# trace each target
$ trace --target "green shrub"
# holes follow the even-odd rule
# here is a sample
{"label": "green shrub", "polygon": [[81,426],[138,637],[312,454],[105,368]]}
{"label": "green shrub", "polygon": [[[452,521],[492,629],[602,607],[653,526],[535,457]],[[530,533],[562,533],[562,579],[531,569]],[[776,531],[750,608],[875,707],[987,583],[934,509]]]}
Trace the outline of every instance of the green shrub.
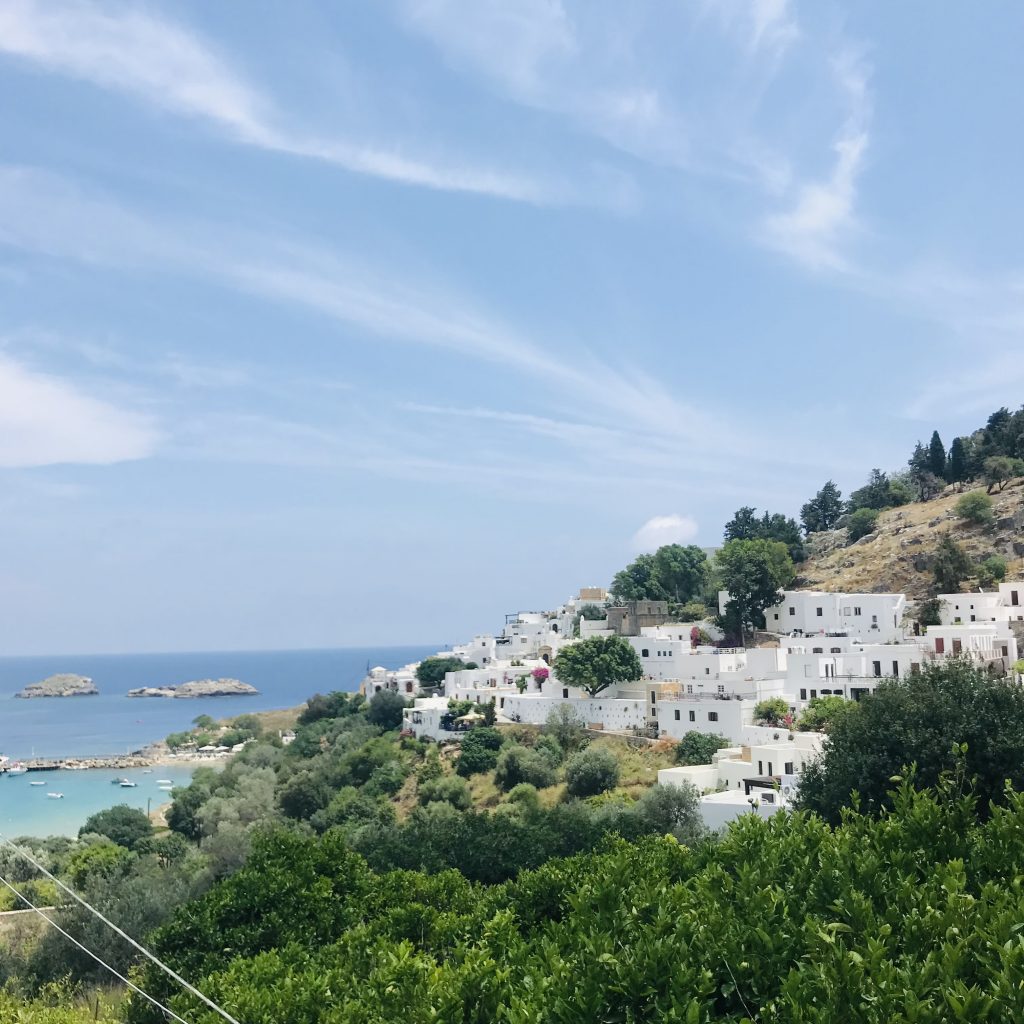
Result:
{"label": "green shrub", "polygon": [[718,750],[731,745],[731,740],[719,734],[706,734],[694,730],[686,733],[676,746],[674,752],[675,764],[685,766],[704,765],[711,762],[714,753]]}
{"label": "green shrub", "polygon": [[479,773],[493,770],[497,763],[499,750],[503,741],[501,734],[495,729],[484,726],[478,726],[464,735],[460,745],[460,752],[455,771],[461,776],[466,777]]}
{"label": "green shrub", "polygon": [[876,526],[879,515],[877,509],[867,508],[859,508],[850,514],[847,522],[848,540],[852,543],[873,532]]}
{"label": "green shrub", "polygon": [[617,759],[612,752],[604,748],[596,748],[592,747],[577,753],[571,757],[566,766],[565,773],[567,792],[573,797],[584,797],[596,795],[616,787],[619,779],[619,767]]}
{"label": "green shrub", "polygon": [[1005,579],[1008,567],[1005,559],[997,555],[993,555],[983,561],[978,567],[977,576],[979,584],[986,587],[992,587]]}
{"label": "green shrub", "polygon": [[521,783],[526,782],[540,789],[553,785],[555,781],[555,773],[545,757],[541,754],[517,744],[513,744],[504,748],[498,758],[495,770],[495,781],[499,788],[508,792]]}
{"label": "green shrub", "polygon": [[993,522],[993,503],[991,498],[986,494],[980,491],[973,491],[962,496],[956,503],[955,512],[959,519],[975,524],[983,525]]}
{"label": "green shrub", "polygon": [[459,810],[468,810],[473,803],[468,783],[462,778],[449,776],[432,780],[419,786],[417,797],[421,805],[437,802],[447,803]]}

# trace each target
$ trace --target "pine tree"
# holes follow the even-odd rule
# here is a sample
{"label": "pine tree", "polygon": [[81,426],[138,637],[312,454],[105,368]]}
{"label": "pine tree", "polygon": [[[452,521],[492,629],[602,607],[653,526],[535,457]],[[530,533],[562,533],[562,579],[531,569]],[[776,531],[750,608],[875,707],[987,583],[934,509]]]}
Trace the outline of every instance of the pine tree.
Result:
{"label": "pine tree", "polygon": [[944,478],[947,470],[946,461],[946,452],[943,443],[937,430],[933,432],[928,449],[928,468],[931,473],[940,478]]}
{"label": "pine tree", "polygon": [[830,479],[814,497],[801,507],[801,522],[807,534],[833,529],[843,513],[842,494],[834,482]]}

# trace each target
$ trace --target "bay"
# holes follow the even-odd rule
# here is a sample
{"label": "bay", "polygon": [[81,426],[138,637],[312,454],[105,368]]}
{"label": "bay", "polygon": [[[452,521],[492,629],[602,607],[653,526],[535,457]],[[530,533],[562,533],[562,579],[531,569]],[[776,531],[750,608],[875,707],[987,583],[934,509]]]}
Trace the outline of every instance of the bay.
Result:
{"label": "bay", "polygon": [[[370,666],[399,667],[437,652],[433,646],[397,646],[390,647],[284,651],[13,657],[0,658],[0,752],[14,760],[30,757],[83,757],[126,753],[190,726],[194,718],[203,713],[219,719],[250,712],[297,706],[315,692],[354,691]],[[176,766],[172,769],[156,767],[153,775],[140,775],[135,790],[111,785],[113,775],[129,775],[128,771],[89,770],[76,772],[36,773],[0,779],[0,830],[8,835],[74,834],[90,813],[123,802],[146,809],[146,798],[167,796],[155,786],[155,778],[172,778],[176,784],[186,784],[194,766]],[[233,677],[257,687],[258,696],[179,699],[125,697],[127,690],[140,686],[175,685],[193,679]],[[13,696],[26,685],[63,671],[91,677],[101,693],[90,697],[18,699]],[[63,800],[46,799],[49,791],[64,792]],[[46,779],[46,787],[29,787],[29,781]]]}

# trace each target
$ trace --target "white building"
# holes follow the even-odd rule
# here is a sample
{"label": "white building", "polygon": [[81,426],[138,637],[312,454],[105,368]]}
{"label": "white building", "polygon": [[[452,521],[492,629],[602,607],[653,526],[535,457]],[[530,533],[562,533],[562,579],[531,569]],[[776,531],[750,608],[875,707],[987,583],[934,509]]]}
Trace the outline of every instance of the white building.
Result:
{"label": "white building", "polygon": [[753,742],[718,750],[708,765],[674,767],[658,771],[658,783],[662,785],[693,785],[702,795],[701,812],[707,827],[718,828],[744,813],[755,812],[767,817],[786,807],[795,796],[800,774],[807,763],[817,758],[825,737],[819,733],[759,729],[751,738]]}
{"label": "white building", "polygon": [[985,623],[978,622],[956,625],[927,626],[924,639],[926,650],[932,658],[946,656],[966,656],[980,664],[1001,663],[1005,671],[1019,658],[1017,640],[1008,622]]}
{"label": "white building", "polygon": [[771,632],[809,636],[836,633],[859,638],[867,642],[894,642],[904,638],[903,616],[906,609],[906,596],[901,594],[853,594],[816,591],[784,591],[783,601],[765,612],[766,628]]}
{"label": "white building", "polygon": [[943,594],[939,595],[941,621],[943,625],[954,625],[978,622],[1004,622],[1024,620],[1024,581],[1013,581],[1000,584],[998,590]]}

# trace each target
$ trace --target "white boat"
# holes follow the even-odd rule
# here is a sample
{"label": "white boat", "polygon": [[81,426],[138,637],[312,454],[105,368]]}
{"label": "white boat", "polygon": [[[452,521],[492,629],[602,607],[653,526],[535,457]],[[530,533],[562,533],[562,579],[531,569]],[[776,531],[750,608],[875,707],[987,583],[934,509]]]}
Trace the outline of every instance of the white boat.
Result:
{"label": "white boat", "polygon": [[38,787],[46,785],[45,781],[30,781],[29,785]]}
{"label": "white boat", "polygon": [[172,780],[166,779],[157,780],[158,785],[162,786],[169,785],[173,786]]}
{"label": "white boat", "polygon": [[161,791],[168,792],[173,791],[173,785],[162,785],[157,788]]}
{"label": "white boat", "polygon": [[47,797],[51,799],[63,799],[65,794],[57,792],[47,792]]}
{"label": "white boat", "polygon": [[134,782],[126,779],[120,782],[120,788],[135,788],[138,784]]}
{"label": "white boat", "polygon": [[150,769],[144,769],[142,774],[152,774],[154,770]]}
{"label": "white boat", "polygon": [[24,765],[19,762],[14,762],[10,767],[5,770],[8,775],[19,775],[26,774],[28,770]]}

